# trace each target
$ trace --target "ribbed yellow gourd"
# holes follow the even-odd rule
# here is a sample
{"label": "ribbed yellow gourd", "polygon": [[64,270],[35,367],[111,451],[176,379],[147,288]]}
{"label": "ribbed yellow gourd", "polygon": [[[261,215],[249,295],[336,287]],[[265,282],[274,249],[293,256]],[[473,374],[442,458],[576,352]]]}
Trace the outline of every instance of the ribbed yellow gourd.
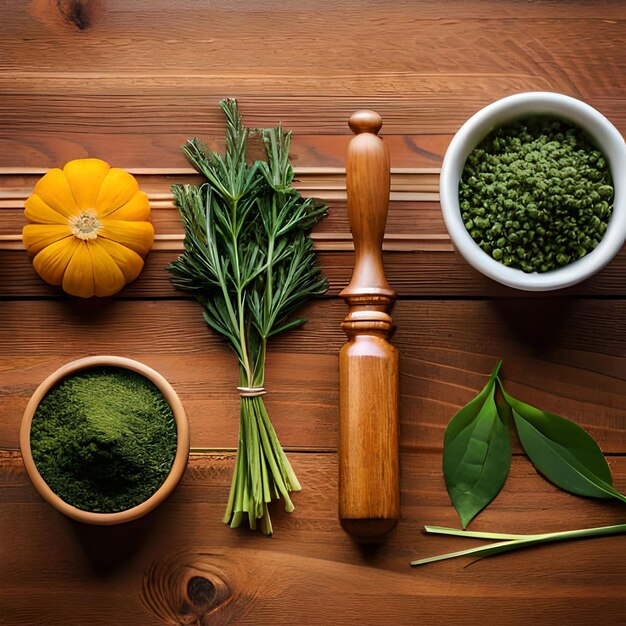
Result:
{"label": "ribbed yellow gourd", "polygon": [[49,284],[60,286],[70,295],[86,298],[94,296],[112,296],[137,277],[143,268],[144,258],[152,246],[154,238],[153,225],[149,222],[150,206],[146,194],[139,190],[138,183],[132,175],[101,160],[90,158],[69,161],[63,169],[53,168],[38,181],[31,196],[26,201],[24,214],[30,223],[23,228],[22,237],[28,252],[34,255],[33,264],[36,271]]}

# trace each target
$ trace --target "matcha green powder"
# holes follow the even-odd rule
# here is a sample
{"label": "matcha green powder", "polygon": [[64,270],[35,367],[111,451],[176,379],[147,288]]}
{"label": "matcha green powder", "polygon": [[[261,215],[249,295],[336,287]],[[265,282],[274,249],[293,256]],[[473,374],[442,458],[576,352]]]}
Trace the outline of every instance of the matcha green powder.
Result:
{"label": "matcha green powder", "polygon": [[31,449],[37,469],[51,489],[66,502],[80,509],[103,513],[122,511],[137,505],[149,498],[161,485],[170,471],[176,453],[177,433],[172,410],[158,388],[146,378],[129,370],[118,368],[94,368],[67,378],[53,388],[41,402],[33,418],[31,429]]}
{"label": "matcha green powder", "polygon": [[598,244],[606,231],[612,211],[614,192],[608,165],[602,153],[591,144],[586,134],[578,127],[559,120],[538,117],[522,120],[492,131],[467,158],[459,188],[460,209],[465,226],[474,241],[490,256],[501,263],[528,272],[546,272],[569,264],[591,252]]}

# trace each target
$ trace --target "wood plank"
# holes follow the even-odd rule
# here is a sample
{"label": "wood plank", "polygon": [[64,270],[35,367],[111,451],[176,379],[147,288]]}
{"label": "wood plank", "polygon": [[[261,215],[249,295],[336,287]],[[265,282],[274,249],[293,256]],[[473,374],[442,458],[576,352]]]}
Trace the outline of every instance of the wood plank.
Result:
{"label": "wood plank", "polygon": [[[481,542],[451,537],[429,537],[420,533],[422,523],[457,526],[458,521],[446,495],[441,474],[439,453],[402,454],[402,518],[395,533],[380,550],[359,548],[339,527],[336,516],[336,456],[332,454],[293,454],[291,459],[305,489],[294,497],[296,509],[291,515],[274,508],[275,536],[268,540],[244,529],[232,530],[220,522],[233,464],[232,456],[192,455],[184,480],[172,497],[148,518],[120,527],[87,527],[68,521],[40,500],[27,479],[17,454],[2,452],[0,456],[0,534],[13,540],[0,543],[0,600],[4,617],[12,626],[94,624],[130,623],[148,626],[165,623],[246,624],[284,623],[289,624],[349,623],[380,624],[440,623],[444,611],[446,623],[484,624],[485,614],[497,613],[500,622],[518,626],[533,621],[543,624],[621,624],[626,606],[622,582],[626,574],[622,537],[558,544],[483,560],[467,568],[468,559],[438,563],[419,569],[408,568],[409,559],[465,548]],[[585,500],[561,492],[540,478],[524,458],[514,458],[509,479],[501,495],[472,524],[472,529],[501,532],[538,532],[604,525],[623,521],[623,504]],[[626,457],[610,459],[617,488],[626,489]]]}
{"label": "wood plank", "polygon": [[[446,89],[437,97],[427,97],[426,88],[417,93],[407,93],[406,89],[399,88],[396,95],[365,94],[353,97],[333,94],[327,96],[301,96],[297,93],[288,93],[283,96],[237,96],[245,122],[249,127],[272,127],[280,123],[297,134],[347,135],[346,122],[352,112],[362,108],[373,108],[382,115],[386,135],[442,135],[454,133],[466,119],[491,102],[512,93],[527,91],[557,91],[583,99],[603,113],[622,131],[626,125],[626,115],[620,107],[621,101],[617,95],[611,97],[605,93],[592,98],[564,85],[547,84],[542,76],[513,87],[502,84],[497,74],[486,79],[479,76],[471,80],[480,87],[469,91],[452,76]],[[154,133],[175,137],[170,158],[181,159],[179,148],[189,137],[198,136],[208,141],[224,137],[224,116],[217,105],[224,93],[211,91],[182,94],[177,90],[147,94],[142,90],[134,95],[104,93],[86,96],[79,91],[51,97],[47,95],[31,95],[29,89],[26,94],[18,93],[3,94],[0,103],[0,127],[2,135],[15,140],[36,131],[40,143],[60,138],[59,132],[75,141],[79,135],[102,134],[114,135],[121,142],[125,135],[144,135],[146,152],[151,149],[149,137]],[[12,155],[9,165],[15,165],[21,154]],[[174,167],[179,165],[162,161],[161,166]]]}
{"label": "wood plank", "polygon": [[[623,323],[626,312],[626,300],[553,299],[480,301],[424,300],[397,302],[393,315],[398,328],[392,340],[401,351],[401,444],[408,449],[440,449],[445,426],[454,413],[477,393],[499,358],[504,359],[504,376],[509,392],[522,400],[577,421],[596,438],[605,452],[626,453],[626,430],[623,417],[626,406],[626,330]],[[198,306],[190,300],[137,301],[7,300],[0,307],[0,415],[0,445],[16,448],[20,418],[28,399],[41,380],[65,362],[91,354],[117,354],[139,359],[161,372],[179,392],[191,420],[192,445],[205,448],[235,448],[238,422],[238,397],[234,390],[237,374],[235,357],[221,341],[205,327]],[[312,302],[303,312],[310,320],[304,327],[275,339],[268,354],[267,405],[283,444],[290,449],[336,449],[338,396],[337,353],[345,338],[339,326],[347,308],[339,299]]]}
{"label": "wood plank", "polygon": [[[170,97],[159,93],[151,98],[142,92],[134,96],[97,95],[86,99],[78,93],[58,97],[51,101],[48,96],[4,95],[0,98],[0,166],[26,166],[34,163],[43,167],[58,166],[74,158],[99,157],[122,167],[182,167],[186,163],[179,147],[189,138],[199,136],[210,144],[223,136],[223,120],[216,104],[225,92],[185,96],[181,106],[181,95],[176,90]],[[492,85],[485,84],[480,91],[490,94],[469,98],[462,86],[454,86],[433,102],[424,94],[376,97],[372,95],[359,97],[307,98],[294,107],[295,97],[287,95],[275,104],[261,97],[240,98],[241,108],[246,115],[246,123],[252,126],[274,126],[280,121],[297,134],[294,143],[294,161],[299,165],[340,165],[347,139],[340,139],[336,145],[330,140],[297,139],[299,135],[347,135],[347,119],[353,111],[363,108],[374,108],[384,117],[384,136],[389,136],[393,165],[405,167],[438,164],[451,136],[470,116],[497,98],[523,91],[557,91],[584,99],[610,119],[621,132],[626,132],[626,115],[618,97],[586,98],[574,89],[545,84],[543,79],[511,88],[495,89],[501,82],[496,75]],[[44,73],[37,80],[47,80]]]}
{"label": "wood plank", "polygon": [[[368,58],[367,69],[369,75],[382,74],[383,81],[389,84],[389,75],[428,72],[434,81],[443,74],[475,75],[474,88],[485,74],[492,72],[491,90],[510,77],[532,77],[554,88],[571,86],[585,93],[621,94],[617,82],[604,79],[621,66],[620,45],[624,35],[620,20],[626,19],[622,6],[606,11],[613,19],[598,14],[595,3],[570,7],[566,18],[544,2],[535,10],[519,13],[519,3],[508,2],[505,10],[491,2],[483,7],[482,17],[458,14],[459,4],[455,2],[444,9],[430,1],[417,15],[412,2],[393,3],[376,2],[354,20],[354,3],[349,0],[328,5],[324,0],[303,4],[233,7],[227,4],[199,6],[189,1],[172,6],[164,0],[136,6],[117,1],[91,11],[82,10],[80,23],[71,20],[62,6],[38,0],[27,10],[16,15],[6,6],[2,21],[7,25],[4,44],[9,46],[4,71],[66,73],[79,67],[84,72],[141,74],[181,72],[183,76],[200,74],[236,77],[276,76],[277,81],[267,81],[265,90],[277,96],[282,88],[295,96],[294,77],[313,75],[315,93],[329,94],[328,76],[335,78],[331,88],[342,87],[341,77],[363,74],[362,41],[376,41],[376,54]],[[285,33],[297,33],[298,53],[284,43]],[[25,38],[29,47],[10,45]],[[395,80],[390,87],[401,93]]]}
{"label": "wood plank", "polygon": [[[412,252],[392,251],[384,255],[386,271],[390,283],[401,297],[499,297],[534,300],[549,297],[624,297],[626,293],[626,249],[622,250],[610,264],[593,277],[578,285],[549,294],[525,292],[506,287],[492,281],[469,266],[458,253],[440,249],[446,244],[445,240],[411,237],[408,242],[410,248],[423,248]],[[60,289],[49,286],[38,277],[27,254],[22,249],[0,250],[0,298],[48,298],[68,299]],[[153,250],[146,259],[146,265],[140,277],[117,295],[115,299],[151,298],[179,298],[184,295],[172,288],[170,276],[164,268],[179,255],[175,250]],[[353,264],[353,252],[342,252],[318,251],[318,261],[329,281],[328,296],[335,296],[348,284]],[[398,238],[389,243],[400,248],[407,243]],[[336,239],[333,248],[338,245]]]}
{"label": "wood plank", "polygon": [[[176,168],[161,167],[151,168],[131,167],[127,170],[136,177],[139,185],[148,195],[153,206],[160,208],[173,208],[172,184],[197,184],[206,180],[186,163],[186,167]],[[324,199],[339,201],[346,198],[345,168],[343,163],[341,167],[326,167],[322,166],[308,167],[298,166],[294,168],[294,186],[307,196],[323,194]],[[407,201],[424,200],[428,194],[438,193],[440,168],[393,168],[391,172],[391,200]],[[0,198],[2,202],[1,208],[23,208],[25,199],[29,196],[40,177],[47,173],[48,167],[0,167]],[[256,143],[251,143],[248,150],[250,158],[262,158],[264,154]]]}
{"label": "wood plank", "polygon": [[[443,236],[447,245],[451,247],[442,217],[439,203],[434,201],[391,201],[388,214],[386,242],[392,246],[398,235],[417,238],[435,234]],[[345,200],[335,200],[328,197],[329,212],[327,216],[315,229],[315,238],[318,243],[326,239],[347,240],[351,245],[351,240]],[[184,232],[178,212],[173,205],[173,200],[165,199],[151,200],[152,209],[151,220],[154,226],[156,235],[182,235]],[[0,190],[0,235],[19,235],[23,227],[27,222],[23,214],[23,208],[15,205],[22,204],[24,200],[3,200]],[[318,197],[336,192],[309,192],[305,195]],[[182,250],[182,236],[175,239],[177,248]],[[0,251],[4,245],[4,241],[0,238]],[[428,192],[428,197],[434,196],[435,192]]]}
{"label": "wood plank", "polygon": [[[591,15],[614,19],[624,18],[626,14],[623,7],[611,0],[589,0],[584,3],[570,2],[568,14],[564,17],[561,0],[540,0],[528,3],[520,3],[515,0],[479,0],[469,3],[465,0],[449,0],[443,4],[434,0],[421,0],[419,18],[424,19],[464,18],[489,19],[495,16],[518,20],[534,18],[551,19],[568,17],[573,18]],[[324,0],[314,0],[305,7],[285,3],[281,0],[269,0],[263,6],[263,11],[284,14],[289,14],[295,10],[307,9],[311,11],[329,8]],[[130,7],[119,0],[110,1],[111,10],[118,16],[123,11],[125,15],[142,13],[151,8],[167,6],[164,1],[138,0]],[[254,0],[242,0],[238,5],[240,13],[244,15],[249,12],[257,13],[260,9]],[[40,1],[35,3],[31,10],[32,15],[43,19],[39,12],[45,10],[49,18],[57,14]],[[340,0],[332,4],[336,11],[350,11],[356,4],[355,0]],[[369,0],[368,5],[373,10],[388,12],[389,7],[385,0]],[[232,4],[225,0],[216,0],[210,7],[214,11],[232,10]],[[408,10],[412,4],[411,0],[398,0],[397,4],[398,10]],[[67,3],[60,3],[59,10],[66,20],[72,17],[67,15]],[[179,6],[186,10],[192,3],[188,0],[181,0]],[[90,7],[93,12],[92,16],[97,15],[98,7]],[[211,11],[203,10],[202,15],[210,15]],[[83,28],[90,27],[88,22]]]}
{"label": "wood plank", "polygon": [[[472,296],[483,295],[528,298],[529,294],[498,285],[472,269],[455,253],[448,237],[437,200],[438,170],[431,168],[393,169],[390,208],[384,248],[394,254],[385,255],[389,279],[400,296]],[[140,278],[121,293],[121,298],[144,297],[177,297],[164,268],[182,249],[182,229],[169,187],[175,182],[195,183],[200,179],[188,168],[177,171],[160,168],[156,170],[133,169],[142,187],[149,194],[153,208],[152,220],[157,234],[157,241]],[[24,296],[61,296],[60,290],[51,288],[36,277],[28,258],[23,252],[19,234],[24,223],[21,207],[43,170],[35,168],[12,168],[0,170],[0,265],[9,279],[0,282],[0,297]],[[297,185],[305,195],[323,197],[329,204],[329,216],[318,225],[313,234],[316,248],[320,253],[320,263],[330,282],[329,295],[336,295],[348,282],[352,265],[352,254],[342,254],[352,249],[345,200],[345,174],[342,168],[316,168],[297,168]],[[606,269],[582,284],[562,291],[560,295],[598,295],[621,296],[625,295],[626,249]],[[414,251],[419,254],[395,254]]]}
{"label": "wood plank", "polygon": [[[55,165],[77,156],[98,155],[122,165],[183,165],[179,145],[189,136],[199,134],[211,141],[222,136],[223,124],[216,101],[234,90],[251,125],[274,125],[279,119],[296,131],[296,161],[305,164],[339,164],[346,138],[340,140],[341,150],[326,139],[310,138],[321,133],[347,135],[346,119],[355,108],[376,107],[386,119],[385,133],[411,135],[408,147],[399,136],[391,155],[402,149],[401,165],[436,163],[451,134],[471,114],[491,100],[515,92],[541,89],[560,91],[586,99],[624,129],[624,119],[619,79],[622,72],[625,9],[618,3],[568,4],[567,20],[557,3],[541,2],[531,9],[525,2],[472,2],[471,17],[463,3],[420,3],[418,16],[412,3],[375,4],[375,9],[353,21],[354,4],[350,0],[334,3],[331,11],[322,0],[303,6],[256,7],[250,19],[245,8],[181,2],[174,8],[161,2],[147,6],[107,2],[107,10],[82,8],[80,24],[68,20],[67,0],[55,4],[38,0],[18,15],[0,6],[0,16],[6,24],[4,64],[0,71],[0,163]],[[363,70],[361,41],[374,40],[377,53]],[[282,43],[283,32],[292,32],[298,24],[298,54]],[[175,33],[186,33],[183,43]]]}
{"label": "wood plank", "polygon": [[[438,200],[439,168],[395,168],[392,175],[390,212],[387,227],[388,236],[412,234],[426,235],[446,233]],[[347,239],[350,235],[347,217],[346,204],[345,168],[296,168],[294,185],[306,197],[317,197],[329,204],[329,215],[318,226],[315,233],[323,238],[326,233],[340,233]],[[169,171],[163,168],[152,170],[131,168],[137,179],[141,189],[147,193],[152,209],[152,219],[157,235],[183,234],[183,230],[171,189],[172,184],[198,184],[203,180],[190,168],[177,171]],[[26,172],[21,168],[7,168],[0,170],[0,235],[18,235],[26,221],[23,215],[23,208],[37,181],[47,170],[31,168]],[[4,244],[0,238],[0,248]]]}
{"label": "wood plank", "polygon": [[[44,134],[25,129],[16,134],[9,128],[2,128],[0,135],[0,166],[25,166],[36,164],[41,167],[61,166],[68,161],[76,158],[91,157],[101,158],[117,166],[128,169],[136,167],[162,167],[165,163],[172,167],[185,167],[187,163],[180,149],[186,140],[201,134],[195,123],[182,131],[169,134],[156,131],[150,133],[148,139],[145,133],[128,134],[112,133],[110,129],[86,133],[77,131],[61,130]],[[440,165],[454,129],[445,134],[414,134],[394,135],[385,130],[383,134],[390,149],[390,158],[392,167],[431,167]],[[297,166],[316,166],[341,167],[344,163],[349,137],[346,118],[342,135],[323,135],[297,134],[292,137],[291,158]],[[216,149],[222,149],[223,132],[217,132],[212,136],[202,135],[207,144]],[[364,100],[359,106],[373,106]],[[217,99],[210,104],[217,106]]]}

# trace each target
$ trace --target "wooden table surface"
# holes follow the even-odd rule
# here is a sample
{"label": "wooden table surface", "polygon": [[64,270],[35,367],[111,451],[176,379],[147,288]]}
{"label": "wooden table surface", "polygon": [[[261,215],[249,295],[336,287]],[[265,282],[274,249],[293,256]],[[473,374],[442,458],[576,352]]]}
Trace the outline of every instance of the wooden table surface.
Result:
{"label": "wooden table surface", "polygon": [[[0,1],[0,579],[0,623],[9,625],[296,624],[626,624],[626,537],[617,537],[547,546],[475,562],[456,560],[411,570],[409,560],[471,546],[471,540],[423,536],[423,523],[458,526],[441,474],[442,435],[449,418],[478,391],[498,359],[504,358],[503,376],[512,394],[577,421],[597,439],[606,454],[618,488],[626,491],[626,249],[596,277],[564,292],[533,296],[501,287],[473,271],[452,249],[440,213],[437,191],[439,166],[450,137],[469,115],[496,98],[520,91],[551,90],[579,97],[602,111],[623,133],[626,129],[626,3],[618,1],[424,0],[193,1],[139,0]],[[224,96],[237,96],[248,125],[284,124],[294,130],[293,157],[303,191],[327,199],[332,211],[315,233],[319,259],[332,284],[328,294],[307,306],[308,325],[275,340],[268,358],[267,407],[303,486],[292,515],[273,508],[275,535],[269,538],[222,525],[238,428],[235,357],[204,325],[198,305],[172,288],[164,267],[181,249],[181,226],[168,188],[172,182],[195,180],[178,148],[189,136],[200,135],[211,145],[222,146],[223,122],[216,102]],[[136,358],[159,370],[179,392],[190,417],[193,449],[187,473],[173,497],[148,518],[122,527],[85,527],[62,518],[38,497],[25,474],[18,449],[18,427],[27,399],[42,379],[65,361],[108,352]],[[337,521],[338,350],[345,339],[339,326],[347,308],[336,294],[348,281],[352,262],[342,169],[350,112],[365,107],[380,111],[394,169],[385,258],[390,282],[399,292],[394,340],[401,352],[401,436],[402,518],[394,535],[384,545],[362,549],[342,531]],[[41,282],[20,243],[23,202],[43,169],[90,155],[134,171],[151,198],[157,239],[142,276],[113,300],[76,301]],[[584,499],[562,493],[538,476],[516,443],[511,473],[502,494],[471,524],[476,531],[537,532],[619,523],[626,518],[624,504]]]}

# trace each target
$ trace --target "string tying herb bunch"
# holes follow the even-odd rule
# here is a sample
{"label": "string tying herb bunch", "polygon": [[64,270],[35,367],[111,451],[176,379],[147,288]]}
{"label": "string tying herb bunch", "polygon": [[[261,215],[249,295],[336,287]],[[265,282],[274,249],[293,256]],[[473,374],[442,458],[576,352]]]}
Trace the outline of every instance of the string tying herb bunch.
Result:
{"label": "string tying herb bunch", "polygon": [[224,522],[237,528],[247,515],[249,527],[269,535],[273,532],[267,503],[283,497],[287,512],[294,509],[289,493],[302,488],[280,444],[263,401],[267,341],[276,334],[304,323],[304,318],[291,319],[295,310],[311,296],[323,294],[327,288],[327,281],[316,264],[309,231],[326,213],[326,206],[315,199],[303,197],[292,185],[294,174],[289,158],[291,134],[281,127],[258,130],[264,144],[267,160],[246,161],[248,139],[253,131],[245,127],[235,99],[225,99],[220,105],[226,117],[227,126],[225,155],[209,150],[197,137],[189,141],[181,148],[195,168],[208,179],[203,185],[174,185],[172,189],[185,229],[184,254],[168,266],[175,286],[194,295],[203,307],[206,324],[227,340],[239,359],[240,427],[235,467]]}

